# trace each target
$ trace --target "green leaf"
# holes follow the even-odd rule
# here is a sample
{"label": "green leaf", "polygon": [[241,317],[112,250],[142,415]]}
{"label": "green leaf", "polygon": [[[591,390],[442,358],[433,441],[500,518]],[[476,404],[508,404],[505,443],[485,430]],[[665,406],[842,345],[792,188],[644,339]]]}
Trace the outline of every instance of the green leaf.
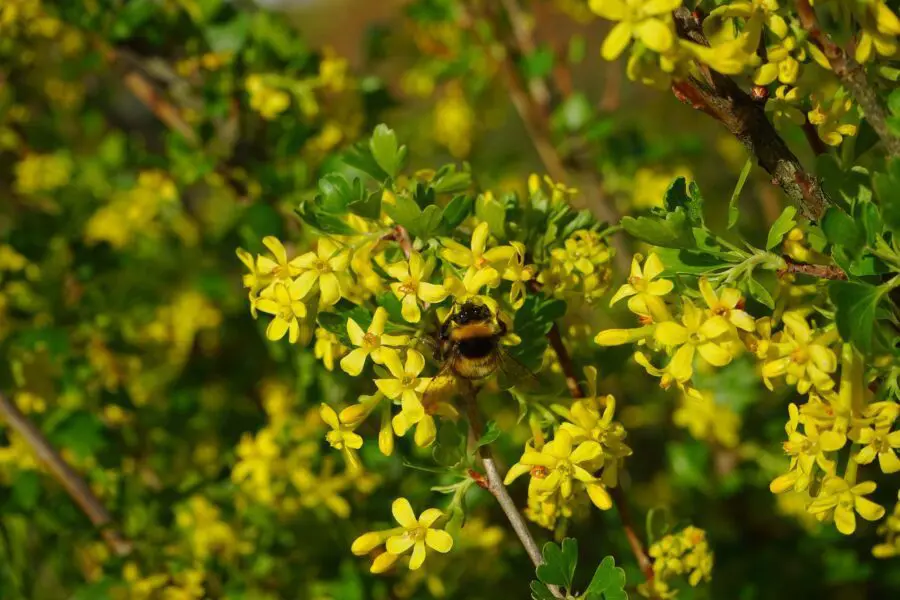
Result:
{"label": "green leaf", "polygon": [[522,306],[514,315],[514,330],[522,340],[518,345],[507,347],[507,353],[531,371],[535,371],[540,367],[547,344],[546,336],[555,321],[563,317],[566,311],[566,304],[563,300],[549,298],[536,294],[528,294]]}
{"label": "green leaf", "polygon": [[733,260],[724,260],[720,256],[702,252],[669,248],[657,248],[655,252],[661,260],[665,268],[664,274],[668,276],[679,274],[687,274],[700,275],[727,268],[732,264],[740,262],[740,257]]}
{"label": "green leaf", "polygon": [[373,157],[378,166],[386,172],[391,178],[395,178],[399,172],[406,155],[406,146],[399,147],[395,132],[384,124],[379,124],[375,129],[369,143],[370,150]]}
{"label": "green leaf", "polygon": [[573,538],[564,538],[561,547],[551,541],[544,545],[542,552],[544,563],[536,567],[536,574],[539,580],[548,585],[564,586],[567,590],[571,588],[572,582],[577,564],[577,541]]}
{"label": "green leaf", "polygon": [[475,447],[476,449],[489,444],[499,438],[501,431],[495,421],[491,420],[487,424],[484,432],[476,442]]}
{"label": "green leaf", "polygon": [[796,221],[794,220],[797,210],[794,206],[787,206],[769,229],[767,240],[766,249],[771,250],[780,244],[787,233],[796,226]]}
{"label": "green leaf", "polygon": [[357,200],[350,203],[347,208],[353,213],[365,218],[375,220],[379,218],[381,214],[381,207],[382,191],[373,191],[368,194],[366,198]]}
{"label": "green leaf", "polygon": [[393,204],[387,203],[383,204],[384,211],[398,224],[404,227],[412,233],[418,226],[419,222],[419,218],[422,214],[422,210],[416,202],[405,193],[402,193],[395,196],[395,201]]}
{"label": "green leaf", "polygon": [[347,206],[353,199],[353,191],[350,183],[345,176],[339,173],[329,173],[318,180],[318,188],[320,192],[318,206],[322,211],[338,214],[345,212]]}
{"label": "green leaf", "polygon": [[388,178],[388,174],[379,165],[375,160],[369,148],[365,145],[361,143],[357,143],[344,154],[341,159],[345,164],[366,174],[378,181],[381,182]]}
{"label": "green leaf", "polygon": [[454,170],[441,176],[432,183],[432,187],[436,193],[453,193],[465,190],[470,186],[472,181],[470,172],[465,171],[457,172]]}
{"label": "green leaf", "polygon": [[576,92],[567,98],[557,110],[554,116],[554,121],[555,125],[570,132],[576,132],[582,130],[589,123],[593,116],[593,107],[583,92]]}
{"label": "green leaf", "polygon": [[244,12],[238,12],[234,18],[226,23],[207,26],[204,31],[204,35],[212,51],[218,53],[236,53],[244,46],[249,32],[250,24],[250,19],[248,14]]}
{"label": "green leaf", "polygon": [[524,57],[522,63],[522,68],[527,79],[538,79],[546,77],[552,71],[554,60],[554,55],[552,50],[548,45],[544,45],[530,54]]}
{"label": "green leaf", "polygon": [[888,108],[893,115],[900,115],[900,89],[895,89],[889,94],[887,101]]}
{"label": "green leaf", "polygon": [[670,212],[682,207],[691,225],[701,226],[704,224],[703,207],[703,198],[696,183],[692,181],[689,187],[684,176],[680,176],[675,179],[666,191],[664,198],[665,209]]}
{"label": "green leaf", "polygon": [[774,300],[767,288],[751,276],[747,280],[747,291],[754,299],[770,309],[774,310]]}
{"label": "green leaf", "polygon": [[874,173],[872,179],[874,191],[878,199],[886,226],[896,233],[900,233],[900,159],[895,159],[888,164],[888,173]]}
{"label": "green leaf", "polygon": [[302,202],[295,211],[298,216],[309,226],[321,232],[338,235],[353,235],[357,233],[353,228],[343,221],[336,215],[318,209],[313,203],[307,202]]}
{"label": "green leaf", "polygon": [[729,207],[727,228],[731,229],[738,223],[739,213],[738,201],[742,190],[745,184],[753,165],[753,158],[748,158],[741,171],[736,185],[731,197]]}
{"label": "green leaf", "polygon": [[80,411],[71,414],[56,426],[48,436],[55,445],[69,449],[81,458],[87,458],[93,456],[107,444],[104,435],[104,427],[98,416],[86,411]]}
{"label": "green leaf", "polygon": [[35,507],[41,492],[41,486],[39,472],[31,470],[25,470],[18,473],[15,477],[12,487],[12,496],[17,505],[25,510],[29,510]]}
{"label": "green leaf", "polygon": [[849,341],[859,350],[865,354],[870,354],[873,347],[873,342],[878,306],[886,288],[878,287],[863,282],[833,281],[829,283],[829,296],[836,309],[835,318],[840,336],[845,340]]}
{"label": "green leaf", "polygon": [[624,589],[626,584],[626,578],[624,570],[615,566],[615,559],[611,556],[606,556],[597,568],[586,591],[584,596],[585,600],[627,600],[628,596]]}
{"label": "green leaf", "polygon": [[850,215],[836,207],[829,207],[821,222],[821,228],[826,238],[831,244],[845,248],[848,252],[855,253],[862,247],[865,239],[865,233],[859,225]]}
{"label": "green leaf", "polygon": [[506,209],[497,199],[488,197],[481,195],[476,199],[475,206],[475,214],[478,219],[487,222],[492,234],[502,241],[507,239],[505,226],[506,224]]}
{"label": "green leaf", "polygon": [[653,245],[671,248],[690,249],[696,247],[693,235],[683,208],[677,210],[670,212],[663,217],[659,216],[639,217],[623,217],[620,222],[626,232],[638,239]]}
{"label": "green leaf", "polygon": [[430,239],[437,231],[441,224],[442,211],[437,205],[429,205],[423,210],[416,223],[415,227],[411,230],[414,235],[423,239]]}
{"label": "green leaf", "polygon": [[447,234],[453,230],[467,218],[471,212],[474,204],[472,197],[465,195],[456,195],[443,209],[441,217]]}
{"label": "green leaf", "polygon": [[557,600],[555,596],[550,591],[546,585],[538,581],[531,581],[531,596],[532,600]]}
{"label": "green leaf", "polygon": [[880,210],[876,204],[870,201],[864,201],[857,204],[854,211],[858,216],[857,221],[861,223],[866,243],[871,247],[875,245],[877,240],[883,232],[884,226]]}

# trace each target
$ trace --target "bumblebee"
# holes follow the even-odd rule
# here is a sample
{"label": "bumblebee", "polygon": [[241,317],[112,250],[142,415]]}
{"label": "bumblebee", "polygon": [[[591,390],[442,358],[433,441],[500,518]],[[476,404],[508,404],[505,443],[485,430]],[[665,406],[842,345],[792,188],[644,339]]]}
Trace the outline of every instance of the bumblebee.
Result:
{"label": "bumblebee", "polygon": [[499,385],[503,390],[515,386],[534,388],[537,380],[534,374],[507,353],[501,344],[501,340],[507,332],[507,327],[487,306],[468,301],[455,306],[452,312],[440,327],[435,344],[435,358],[441,365],[440,371],[425,391],[425,404],[447,400],[453,394],[470,388],[470,382],[483,379],[497,372]]}
{"label": "bumblebee", "polygon": [[439,334],[438,360],[445,364],[444,370],[448,369],[458,376],[470,380],[483,378],[492,374],[502,362],[500,340],[507,332],[506,324],[496,318],[489,307],[468,301],[458,306],[441,326]]}

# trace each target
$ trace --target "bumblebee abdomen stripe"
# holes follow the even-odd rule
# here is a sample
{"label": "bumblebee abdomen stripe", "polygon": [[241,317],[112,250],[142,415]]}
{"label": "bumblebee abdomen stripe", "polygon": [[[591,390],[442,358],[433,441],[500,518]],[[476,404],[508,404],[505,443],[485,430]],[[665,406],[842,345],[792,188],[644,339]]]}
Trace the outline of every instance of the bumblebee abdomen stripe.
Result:
{"label": "bumblebee abdomen stripe", "polygon": [[465,358],[474,359],[486,357],[495,351],[496,347],[496,337],[472,337],[457,341],[459,353]]}

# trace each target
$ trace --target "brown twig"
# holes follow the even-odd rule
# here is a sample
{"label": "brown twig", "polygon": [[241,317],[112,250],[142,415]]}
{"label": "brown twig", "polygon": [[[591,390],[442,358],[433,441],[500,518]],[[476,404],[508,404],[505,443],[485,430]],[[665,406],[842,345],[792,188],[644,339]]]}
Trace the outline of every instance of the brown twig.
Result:
{"label": "brown twig", "polygon": [[809,264],[796,262],[789,257],[784,256],[786,267],[779,272],[781,274],[787,273],[808,275],[814,277],[831,280],[847,280],[847,275],[840,267],[832,265],[825,265]]}
{"label": "brown twig", "polygon": [[[540,550],[531,533],[525,520],[510,496],[498,468],[489,444],[480,447],[478,451],[486,475],[482,477],[477,473],[473,478],[479,486],[485,489],[493,495],[506,516],[535,567],[540,566],[544,562]],[[480,413],[475,398],[476,392],[470,385],[466,403],[467,414],[473,439],[478,441],[483,433],[483,427]],[[555,586],[548,586],[556,598],[564,598]]]}
{"label": "brown twig", "polygon": [[[760,103],[755,101],[730,78],[707,68],[704,73],[705,82],[692,78],[678,82],[677,93],[696,108],[710,115],[723,124],[756,157],[757,161],[798,207],[805,217],[817,222],[823,215],[830,201],[817,178],[806,171],[771,124]],[[688,8],[682,7],[674,12],[678,32],[681,37],[700,44],[709,45],[699,22]]]}
{"label": "brown twig", "polygon": [[92,491],[83,478],[66,463],[38,428],[20,411],[16,405],[0,391],[0,415],[15,432],[22,437],[40,461],[45,464],[51,474],[63,487],[69,495],[99,531],[105,542],[116,555],[125,556],[131,553],[133,546],[113,524],[113,518]]}
{"label": "brown twig", "polygon": [[861,107],[868,121],[885,146],[889,156],[900,156],[900,139],[891,132],[887,124],[887,110],[879,98],[877,93],[868,80],[864,67],[859,63],[841,47],[833,41],[829,35],[821,29],[816,14],[809,0],[796,0],[798,16],[801,24],[809,33],[812,41],[825,55],[833,71]]}
{"label": "brown twig", "polygon": [[[620,517],[627,540],[638,564],[649,586],[653,583],[654,576],[653,565],[639,537],[633,524],[626,500],[620,489],[611,487],[610,493]],[[576,399],[584,398],[585,394],[579,382],[577,372],[570,355],[563,342],[558,326],[554,324],[548,334],[548,339],[557,357],[571,395]]]}
{"label": "brown twig", "polygon": [[809,120],[808,116],[806,116],[802,128],[804,134],[810,147],[815,155],[818,156],[828,153],[827,147],[818,134],[814,125]]}

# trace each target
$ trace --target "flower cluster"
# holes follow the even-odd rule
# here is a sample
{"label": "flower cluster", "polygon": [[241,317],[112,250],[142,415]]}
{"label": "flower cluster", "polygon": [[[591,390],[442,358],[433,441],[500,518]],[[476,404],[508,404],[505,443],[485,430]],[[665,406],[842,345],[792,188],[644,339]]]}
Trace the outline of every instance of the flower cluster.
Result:
{"label": "flower cluster", "polygon": [[596,384],[597,372],[592,366],[585,370],[589,389],[588,397],[577,400],[569,407],[554,406],[554,410],[563,418],[551,441],[545,441],[541,431],[527,445],[518,462],[512,466],[506,476],[505,483],[510,483],[525,473],[529,474],[527,517],[543,527],[554,530],[560,517],[570,518],[586,496],[600,510],[609,510],[613,503],[607,488],[617,487],[619,470],[625,458],[633,452],[624,442],[627,433],[621,423],[613,420],[616,406],[615,398],[610,395],[598,397]]}
{"label": "flower cluster", "polygon": [[642,592],[663,599],[670,599],[676,597],[678,591],[671,589],[671,580],[680,577],[686,577],[690,585],[695,587],[704,581],[710,581],[714,558],[708,544],[705,531],[696,527],[689,526],[676,533],[667,535],[652,544],[648,551],[653,561],[654,579],[651,585],[642,585]]}

